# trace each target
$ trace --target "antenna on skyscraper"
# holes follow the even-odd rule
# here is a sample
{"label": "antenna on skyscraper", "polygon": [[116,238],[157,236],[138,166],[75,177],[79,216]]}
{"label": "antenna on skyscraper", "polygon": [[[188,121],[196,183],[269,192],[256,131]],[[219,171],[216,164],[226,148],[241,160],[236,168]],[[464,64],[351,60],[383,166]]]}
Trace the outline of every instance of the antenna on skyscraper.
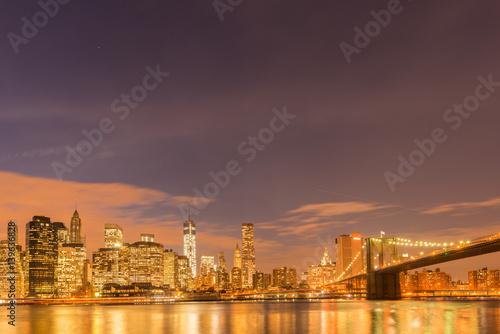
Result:
{"label": "antenna on skyscraper", "polygon": [[189,203],[188,217],[188,221],[192,220],[190,218],[190,205],[191,201],[190,199],[188,203]]}

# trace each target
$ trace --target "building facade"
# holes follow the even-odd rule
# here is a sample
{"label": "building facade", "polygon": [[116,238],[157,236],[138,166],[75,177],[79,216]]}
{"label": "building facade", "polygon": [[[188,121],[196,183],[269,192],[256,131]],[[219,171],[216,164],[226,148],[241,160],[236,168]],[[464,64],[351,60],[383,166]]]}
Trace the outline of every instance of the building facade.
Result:
{"label": "building facade", "polygon": [[242,272],[243,286],[251,288],[253,287],[253,275],[256,270],[255,250],[254,233],[254,223],[243,223],[242,226]]}

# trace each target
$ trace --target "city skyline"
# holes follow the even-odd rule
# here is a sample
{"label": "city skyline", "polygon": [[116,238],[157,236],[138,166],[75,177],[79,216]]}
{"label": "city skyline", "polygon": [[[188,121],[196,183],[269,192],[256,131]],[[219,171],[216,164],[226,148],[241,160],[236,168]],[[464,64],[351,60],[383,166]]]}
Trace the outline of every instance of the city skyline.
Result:
{"label": "city skyline", "polygon": [[[74,211],[69,224],[70,228],[64,226],[64,223],[53,221],[56,234],[60,233],[58,237],[63,239],[59,241],[59,248],[66,242],[68,247],[76,247],[78,255],[82,261],[86,255],[92,262],[94,254],[97,250],[107,250],[106,246],[122,247],[116,245],[123,245],[124,241],[123,237],[124,231],[122,227],[117,224],[104,223],[102,227],[103,231],[103,239],[99,248],[94,250],[87,248],[85,242],[86,238],[81,235],[81,239],[85,243],[71,243],[71,224],[77,222],[79,229],[82,227],[82,221],[77,210]],[[343,277],[348,277],[354,272],[359,271],[362,265],[366,266],[365,259],[355,253],[361,250],[365,236],[358,232],[352,232],[348,235],[341,235],[333,239],[335,243],[324,246],[325,254],[328,252],[328,248],[332,249],[337,260],[336,268],[338,276],[341,272]],[[479,256],[480,262],[477,257],[472,260],[459,260],[457,264],[451,266],[445,263],[438,265],[442,268],[459,268],[450,273],[458,281],[466,280],[467,277],[465,269],[473,265],[474,266],[484,267],[491,266],[492,258],[496,255],[491,254]],[[241,237],[240,242],[243,244],[247,243],[251,249],[254,247],[253,240],[253,223],[241,223]],[[231,262],[236,266],[239,264],[242,272],[242,283],[252,285],[252,281],[244,279],[245,268],[248,264],[249,260],[244,261],[242,252],[237,244],[233,254],[240,254],[239,263],[233,258]],[[296,272],[299,276],[302,270],[307,271],[309,265],[321,265],[324,260],[324,254],[322,260],[318,255],[318,246],[314,251],[315,258],[312,259],[318,263],[310,263],[307,266],[305,263],[313,258],[309,257],[304,261],[298,260],[296,266],[300,271]],[[216,253],[218,255],[207,255],[208,253],[199,254],[198,257],[203,264],[203,258],[210,258],[213,265],[217,268],[214,256],[218,256],[220,262],[221,257],[226,261],[224,255],[225,245],[222,249]],[[154,241],[155,235],[141,232],[138,240],[126,242],[128,244],[136,244],[142,241]],[[341,249],[344,253],[345,260],[339,260],[338,254]],[[253,266],[254,270],[261,272],[266,272],[266,269]],[[271,266],[273,271],[276,266],[283,265],[283,261],[278,263],[273,263]],[[160,245],[167,250],[172,247],[160,243]],[[250,258],[250,268],[255,261],[253,257],[253,262]],[[230,274],[232,266],[226,271]],[[199,276],[200,272],[192,276],[194,277]],[[426,240],[426,242],[432,243],[432,240]],[[380,232],[381,236],[383,233],[385,238],[385,232]],[[354,247],[355,242],[360,244]],[[61,237],[61,232],[65,233]],[[79,253],[79,249],[84,253]],[[178,252],[179,256],[183,253]],[[349,270],[345,269],[347,265]],[[17,223],[16,227],[20,226]],[[255,254],[255,249],[252,253]],[[52,218],[46,217],[50,220]],[[85,254],[92,254],[89,256]],[[251,274],[252,269],[249,270]],[[408,242],[409,240],[403,239]],[[458,244],[458,240],[455,242]],[[248,229],[250,226],[251,230]],[[22,245],[21,241],[19,244]]]}
{"label": "city skyline", "polygon": [[[416,239],[471,238],[499,230],[498,157],[496,153],[499,91],[498,52],[495,11],[463,0],[448,3],[403,2],[403,10],[348,62],[340,45],[353,45],[358,31],[375,20],[371,13],[386,10],[388,2],[322,3],[313,9],[307,2],[284,8],[262,0],[239,7],[221,22],[212,6],[199,3],[169,3],[158,1],[128,5],[113,1],[99,10],[89,3],[61,6],[58,15],[16,53],[6,37],[0,66],[5,79],[0,84],[4,97],[0,106],[0,182],[7,190],[0,196],[0,219],[27,222],[35,213],[66,221],[76,199],[87,221],[88,246],[96,250],[101,223],[117,223],[128,231],[125,239],[137,240],[141,232],[156,233],[156,239],[179,250],[179,221],[186,221],[187,201],[193,200],[192,219],[199,225],[197,251],[216,255],[216,244],[237,244],[240,222],[255,223],[257,252],[272,254],[259,265],[271,270],[271,264],[283,258],[291,266],[303,253],[313,257],[320,236],[333,238],[357,230],[373,236],[381,231]],[[14,3],[4,15],[6,32],[21,33],[23,19],[41,10],[37,3]],[[140,14],[152,19],[135,21],[132,29],[129,18]],[[57,175],[53,165],[63,169]]]}

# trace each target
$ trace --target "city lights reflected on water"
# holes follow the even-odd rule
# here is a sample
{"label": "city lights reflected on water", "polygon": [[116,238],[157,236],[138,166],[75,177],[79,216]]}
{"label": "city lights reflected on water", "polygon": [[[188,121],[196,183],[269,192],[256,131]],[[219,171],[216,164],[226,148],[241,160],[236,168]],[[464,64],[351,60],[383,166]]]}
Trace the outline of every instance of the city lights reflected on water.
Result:
{"label": "city lights reflected on water", "polygon": [[51,334],[67,333],[71,334],[90,333],[94,334],[157,333],[326,333],[455,333],[461,334],[498,332],[500,328],[500,301],[328,301],[310,302],[305,301],[291,302],[226,302],[182,303],[163,305],[116,305],[74,306],[62,305],[40,306],[18,306],[15,330],[4,322],[0,325],[0,333]]}

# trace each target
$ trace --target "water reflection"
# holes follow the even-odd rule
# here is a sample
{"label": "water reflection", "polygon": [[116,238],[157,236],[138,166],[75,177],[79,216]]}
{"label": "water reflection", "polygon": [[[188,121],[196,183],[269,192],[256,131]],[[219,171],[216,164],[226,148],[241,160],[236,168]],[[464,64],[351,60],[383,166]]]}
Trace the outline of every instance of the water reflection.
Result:
{"label": "water reflection", "polygon": [[167,305],[91,306],[56,305],[48,306],[18,306],[16,329],[9,326],[4,322],[0,324],[0,333],[51,334],[67,333],[69,334],[90,333],[94,334],[161,333],[327,333],[456,333],[460,334],[500,332],[500,301],[326,301],[319,302],[238,302],[180,303]]}

